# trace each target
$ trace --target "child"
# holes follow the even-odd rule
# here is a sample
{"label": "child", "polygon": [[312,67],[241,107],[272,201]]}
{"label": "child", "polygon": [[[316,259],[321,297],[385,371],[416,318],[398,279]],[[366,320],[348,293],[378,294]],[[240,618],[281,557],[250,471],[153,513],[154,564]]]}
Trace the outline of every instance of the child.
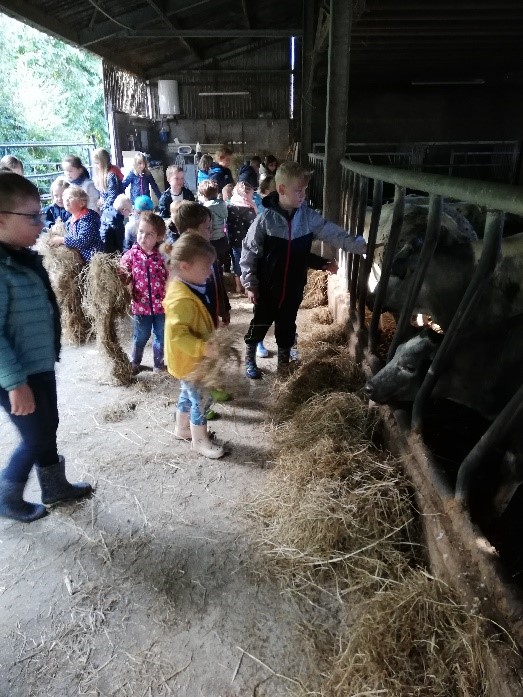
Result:
{"label": "child", "polygon": [[139,373],[144,350],[152,331],[153,337],[153,352],[154,372],[161,372],[165,370],[164,359],[164,331],[165,317],[162,302],[165,295],[165,286],[168,274],[162,257],[157,248],[158,236],[164,236],[165,224],[161,217],[149,211],[141,213],[137,234],[137,241],[130,250],[123,255],[120,265],[126,275],[125,278],[132,284],[132,302],[131,307],[134,325],[131,361],[135,373]]}
{"label": "child", "polygon": [[123,175],[119,169],[110,163],[110,154],[104,149],[100,148],[93,151],[93,161],[95,174],[94,177],[94,182],[100,194],[99,208],[103,210],[112,206],[117,196],[124,191],[122,184]]}
{"label": "child", "polygon": [[71,214],[67,211],[65,209],[63,205],[63,193],[65,189],[69,187],[69,183],[66,179],[59,177],[52,183],[50,191],[52,199],[52,203],[44,208],[43,212],[45,215],[45,223],[47,228],[51,228],[59,218],[64,224],[69,218]]}
{"label": "child", "polygon": [[175,436],[180,439],[191,438],[193,450],[211,459],[217,459],[225,454],[224,448],[212,441],[207,430],[206,410],[211,402],[196,383],[186,380],[204,356],[213,356],[215,350],[211,342],[214,329],[205,285],[216,257],[215,251],[211,244],[199,235],[190,233],[182,235],[172,248],[170,260],[174,275],[168,286],[164,304],[166,318],[165,347],[168,373],[181,380],[181,388],[176,414]]}
{"label": "child", "polygon": [[202,200],[203,205],[207,207],[211,213],[212,219],[212,228],[210,240],[216,251],[219,266],[223,267],[229,257],[229,245],[226,233],[225,231],[228,213],[227,205],[224,200],[218,199],[218,189],[216,183],[211,179],[207,179],[198,185],[198,192]]}
{"label": "child", "polygon": [[0,160],[0,166],[6,169],[18,174],[22,176],[24,175],[24,169],[23,164],[17,157],[10,155],[4,155]]}
{"label": "child", "polygon": [[310,173],[297,162],[284,162],[275,174],[276,190],[264,199],[265,210],[251,225],[244,241],[240,262],[243,283],[249,299],[254,305],[254,315],[245,337],[246,349],[246,375],[255,380],[262,376],[256,362],[256,346],[265,336],[270,326],[275,322],[275,335],[278,348],[278,368],[283,371],[288,367],[291,349],[295,341],[297,312],[301,302],[307,278],[307,267],[314,263],[315,268],[333,269],[335,264],[310,254],[313,239],[320,239],[337,248],[357,254],[364,254],[366,247],[364,239],[348,235],[344,229],[324,219],[319,213],[308,207],[304,199]]}
{"label": "child", "polygon": [[255,155],[250,159],[248,164],[254,169],[259,180],[260,173],[260,169],[262,162],[261,156]]}
{"label": "child", "polygon": [[274,176],[270,175],[266,175],[260,179],[258,191],[259,197],[259,203],[256,198],[252,198],[256,203],[258,215],[262,213],[264,209],[263,202],[264,197],[269,195],[273,191],[275,191],[275,181]]}
{"label": "child", "polygon": [[276,157],[270,154],[265,156],[264,160],[260,167],[260,171],[259,172],[260,176],[274,175],[278,167],[278,161]]}
{"label": "child", "polygon": [[66,178],[70,184],[80,186],[87,194],[88,198],[87,207],[92,210],[97,211],[100,194],[94,183],[91,179],[87,170],[84,166],[79,158],[70,154],[62,160],[62,169]]}
{"label": "child", "polygon": [[151,211],[155,208],[152,199],[148,196],[138,196],[134,202],[133,211],[131,216],[125,227],[124,251],[128,251],[136,241],[137,234],[137,230],[141,212],[146,211]]}
{"label": "child", "polygon": [[171,165],[166,169],[166,178],[169,184],[169,188],[161,195],[158,206],[159,210],[159,215],[163,218],[170,218],[170,207],[172,202],[180,202],[185,200],[194,201],[194,195],[188,188],[184,186],[184,171],[182,167]]}
{"label": "child", "polygon": [[112,207],[104,210],[101,216],[100,234],[104,247],[104,252],[109,253],[117,252],[122,253],[124,244],[125,234],[125,227],[124,222],[125,218],[130,216],[132,211],[132,204],[130,199],[125,194],[121,194],[116,197]]}
{"label": "child", "polygon": [[213,162],[209,170],[209,177],[217,182],[218,191],[222,191],[224,186],[230,183],[234,184],[234,180],[230,168],[233,152],[229,147],[222,147],[215,152],[215,162]]}
{"label": "child", "polygon": [[[58,306],[40,255],[28,249],[34,245],[43,227],[38,190],[30,181],[13,172],[0,172],[0,249],[0,404],[21,436],[21,442],[7,459],[6,465],[0,473],[0,516],[24,522],[31,522],[47,515],[46,507],[70,499],[77,499],[92,492],[91,485],[84,483],[72,484],[66,479],[64,458],[58,455],[56,435],[58,424],[58,415],[55,374],[55,363],[59,358],[61,332]],[[24,501],[23,494],[31,469],[35,465],[44,505]]]}
{"label": "child", "polygon": [[103,245],[100,235],[100,216],[94,211],[87,208],[88,197],[85,191],[78,186],[73,185],[64,190],[63,197],[64,207],[71,215],[66,224],[66,231],[65,236],[52,236],[47,243],[51,246],[58,246],[62,244],[79,252],[84,262],[88,263],[95,253],[103,251]]}
{"label": "child", "polygon": [[248,173],[239,176],[246,179],[238,182],[234,190],[228,208],[227,228],[230,245],[233,264],[233,271],[235,275],[236,293],[243,293],[244,291],[241,285],[241,270],[239,265],[243,241],[250,226],[256,217],[257,213],[256,208],[252,197],[254,190],[254,181],[248,182]]}
{"label": "child", "polygon": [[206,154],[200,158],[198,165],[197,178],[197,184],[198,186],[205,180],[209,178],[209,171],[213,163],[213,159],[210,155]]}
{"label": "child", "polygon": [[222,190],[222,199],[227,203],[229,203],[233,193],[234,188],[234,184],[232,183],[228,183],[230,184],[225,185]]}
{"label": "child", "polygon": [[130,184],[130,198],[133,205],[136,198],[141,195],[145,195],[149,197],[151,187],[159,201],[161,194],[160,190],[149,169],[145,156],[140,152],[135,154],[133,169],[125,178],[122,182],[124,192]]}

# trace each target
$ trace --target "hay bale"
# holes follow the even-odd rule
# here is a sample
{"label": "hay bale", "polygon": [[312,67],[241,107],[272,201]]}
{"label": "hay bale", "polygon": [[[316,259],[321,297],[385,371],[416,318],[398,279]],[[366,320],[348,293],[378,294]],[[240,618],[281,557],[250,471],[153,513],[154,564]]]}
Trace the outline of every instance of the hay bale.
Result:
{"label": "hay bale", "polygon": [[235,345],[239,337],[237,333],[233,333],[229,328],[221,327],[214,333],[212,341],[216,349],[216,355],[212,357],[204,357],[197,365],[194,370],[186,379],[199,385],[205,393],[214,388],[226,389],[230,380],[229,370],[232,364],[238,366],[241,360],[241,354],[239,349]]}
{"label": "hay bale", "polygon": [[43,257],[43,263],[48,273],[60,310],[62,325],[65,338],[74,345],[81,345],[87,341],[92,331],[92,327],[82,307],[82,272],[85,264],[78,252],[63,245],[56,247],[50,247],[47,243],[50,237],[57,235],[63,236],[65,232],[62,221],[57,222],[50,232],[43,234],[38,244]]}
{"label": "hay bale", "polygon": [[128,386],[135,381],[131,364],[120,343],[117,326],[119,319],[129,314],[131,299],[129,290],[121,278],[119,271],[120,254],[112,254],[96,253],[83,271],[83,307],[86,313],[92,320],[95,326],[97,339],[112,363],[112,374],[118,384]]}
{"label": "hay bale", "polygon": [[365,376],[361,367],[354,362],[347,348],[326,345],[322,347],[314,343],[312,351],[306,344],[303,348],[304,359],[286,381],[279,383],[274,401],[270,407],[270,412],[273,419],[278,422],[288,418],[302,405],[310,398],[316,395],[336,391],[343,391],[356,392],[362,389],[365,383]]}
{"label": "hay bale", "polygon": [[402,582],[375,596],[362,606],[355,620],[352,615],[342,643],[343,648],[335,662],[333,672],[321,693],[325,697],[343,697],[356,694],[425,697],[478,697],[489,694],[489,687],[485,677],[484,659],[489,646],[485,639],[487,620],[469,613],[457,603],[449,587],[421,570],[408,572]]}
{"label": "hay bale", "polygon": [[321,307],[316,310],[312,315],[311,320],[319,324],[326,325],[330,325],[334,322],[331,310],[327,307]]}
{"label": "hay bale", "polygon": [[324,306],[328,304],[327,282],[329,274],[325,271],[309,270],[307,277],[307,283],[305,287],[303,299],[300,308],[307,309]]}

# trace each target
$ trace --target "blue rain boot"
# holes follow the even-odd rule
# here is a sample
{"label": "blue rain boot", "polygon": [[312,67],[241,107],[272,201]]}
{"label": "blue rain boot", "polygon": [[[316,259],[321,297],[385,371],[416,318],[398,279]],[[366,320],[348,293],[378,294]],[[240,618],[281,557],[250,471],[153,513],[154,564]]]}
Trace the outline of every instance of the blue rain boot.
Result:
{"label": "blue rain boot", "polygon": [[23,499],[23,494],[26,482],[13,482],[2,477],[0,479],[0,516],[2,517],[27,523],[32,522],[47,515],[47,511],[44,505],[27,502]]}
{"label": "blue rain boot", "polygon": [[245,362],[246,376],[251,379],[259,379],[263,376],[261,370],[257,367],[256,360],[256,344],[246,344],[246,355]]}
{"label": "blue rain boot", "polygon": [[256,355],[259,358],[268,358],[269,356],[269,352],[264,345],[262,341],[257,344]]}
{"label": "blue rain boot", "polygon": [[65,475],[65,459],[60,455],[59,460],[56,464],[46,467],[36,466],[36,470],[42,493],[42,502],[46,505],[52,505],[71,500],[80,498],[91,494],[93,490],[90,484],[84,482],[80,482],[76,484],[69,483]]}

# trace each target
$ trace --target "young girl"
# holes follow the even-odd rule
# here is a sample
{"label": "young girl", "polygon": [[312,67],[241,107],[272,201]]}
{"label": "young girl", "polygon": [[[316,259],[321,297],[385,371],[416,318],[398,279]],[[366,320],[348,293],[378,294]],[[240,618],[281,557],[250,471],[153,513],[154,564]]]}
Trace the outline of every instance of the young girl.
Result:
{"label": "young girl", "polygon": [[225,454],[224,448],[212,441],[208,434],[205,414],[210,404],[210,399],[196,383],[186,380],[204,356],[213,356],[215,352],[212,342],[214,324],[209,309],[209,302],[205,285],[211,273],[216,254],[211,244],[198,234],[184,233],[172,248],[170,261],[174,275],[168,286],[164,304],[166,318],[165,335],[165,348],[168,373],[181,380],[181,389],[177,407],[175,434],[178,439],[191,439],[193,449],[211,459],[217,459]]}
{"label": "young girl", "polygon": [[202,203],[211,212],[212,225],[212,229],[210,237],[210,241],[216,250],[219,266],[223,267],[229,257],[229,245],[226,233],[226,225],[228,213],[227,204],[222,199],[218,199],[218,189],[215,181],[211,179],[207,179],[198,185],[198,193]]}
{"label": "young girl", "polygon": [[[40,255],[28,249],[34,245],[43,227],[38,188],[22,176],[9,172],[0,172],[0,290],[0,404],[19,433],[22,441],[6,459],[5,468],[0,471],[0,516],[24,522],[31,522],[46,515],[46,506],[88,495],[93,489],[86,483],[71,484],[66,479],[64,458],[58,455],[56,435],[58,424],[58,414],[55,373],[55,363],[59,358],[61,332],[58,306]],[[35,465],[44,505],[24,501],[23,494],[31,469]]]}
{"label": "young girl", "polygon": [[209,172],[210,168],[213,163],[213,159],[211,155],[205,154],[200,159],[198,164],[197,181],[197,185],[201,184],[201,183],[209,178]]}
{"label": "young girl", "polygon": [[270,154],[265,156],[264,160],[260,167],[260,171],[259,172],[260,176],[274,175],[278,166],[278,161],[276,157]]}
{"label": "young girl", "polygon": [[64,158],[62,162],[62,167],[65,177],[69,183],[79,186],[86,192],[88,197],[87,206],[90,209],[96,211],[98,210],[97,206],[100,195],[94,183],[91,179],[87,170],[84,166],[79,158],[70,154]]}
{"label": "young girl", "polygon": [[48,228],[50,228],[55,224],[58,219],[65,223],[69,218],[71,214],[67,211],[65,209],[63,205],[63,193],[65,189],[69,187],[69,183],[66,179],[58,177],[52,184],[50,191],[52,199],[52,203],[45,208],[43,212],[45,215],[45,223]]}
{"label": "young girl", "polygon": [[123,192],[122,183],[123,176],[119,169],[110,163],[110,154],[104,149],[100,148],[93,152],[94,176],[94,182],[100,194],[101,205],[98,207],[102,210],[111,206],[118,195]]}
{"label": "young girl", "polygon": [[58,246],[62,244],[79,252],[84,262],[88,263],[95,253],[103,251],[103,244],[100,234],[100,216],[94,211],[87,208],[87,193],[78,186],[68,186],[63,193],[63,201],[65,209],[71,214],[66,223],[66,236],[51,236],[48,242],[50,246]]}
{"label": "young girl", "polygon": [[154,372],[161,372],[165,370],[164,359],[164,331],[165,317],[162,302],[165,295],[165,286],[168,274],[162,256],[157,249],[158,237],[165,235],[165,222],[157,215],[149,211],[141,213],[137,234],[137,241],[128,252],[123,255],[120,264],[125,273],[126,280],[132,284],[132,310],[134,326],[131,361],[135,373],[139,372],[144,350],[152,331],[153,337],[153,352]]}
{"label": "young girl", "polygon": [[145,195],[149,197],[151,187],[159,201],[161,194],[160,190],[149,169],[145,156],[141,153],[136,153],[134,160],[133,169],[125,178],[122,182],[123,191],[130,185],[130,198],[133,205],[136,198],[141,195]]}

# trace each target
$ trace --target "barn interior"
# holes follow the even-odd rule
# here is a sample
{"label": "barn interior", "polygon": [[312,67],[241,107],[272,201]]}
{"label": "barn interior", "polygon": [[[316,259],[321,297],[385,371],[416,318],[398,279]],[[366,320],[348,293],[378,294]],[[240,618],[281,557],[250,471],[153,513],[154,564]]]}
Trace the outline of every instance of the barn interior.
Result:
{"label": "barn interior", "polygon": [[[122,165],[122,152],[143,149],[165,165],[175,162],[180,144],[203,147],[227,143],[242,157],[272,153],[282,159],[291,156],[309,163],[309,153],[341,158],[346,153],[355,160],[515,185],[523,181],[521,146],[523,139],[523,58],[519,49],[523,33],[523,4],[516,0],[465,0],[461,2],[408,0],[302,1],[251,3],[242,0],[80,0],[0,0],[1,11],[103,58],[106,107],[115,159]],[[453,485],[458,464],[487,428],[466,410],[453,407],[450,426],[439,405],[433,412],[424,436]],[[523,554],[517,534],[523,520],[522,492],[516,494],[502,521],[486,530],[498,547],[514,579],[523,581]],[[341,18],[345,38],[330,55],[341,76],[338,95],[330,79],[329,40],[332,13]],[[159,113],[159,81],[176,81],[179,113]],[[340,181],[334,181],[328,202],[321,197],[313,202],[337,219]],[[486,525],[480,498],[472,516]],[[325,145],[337,139],[330,153]],[[346,123],[346,129],[336,130],[339,123]]]}

